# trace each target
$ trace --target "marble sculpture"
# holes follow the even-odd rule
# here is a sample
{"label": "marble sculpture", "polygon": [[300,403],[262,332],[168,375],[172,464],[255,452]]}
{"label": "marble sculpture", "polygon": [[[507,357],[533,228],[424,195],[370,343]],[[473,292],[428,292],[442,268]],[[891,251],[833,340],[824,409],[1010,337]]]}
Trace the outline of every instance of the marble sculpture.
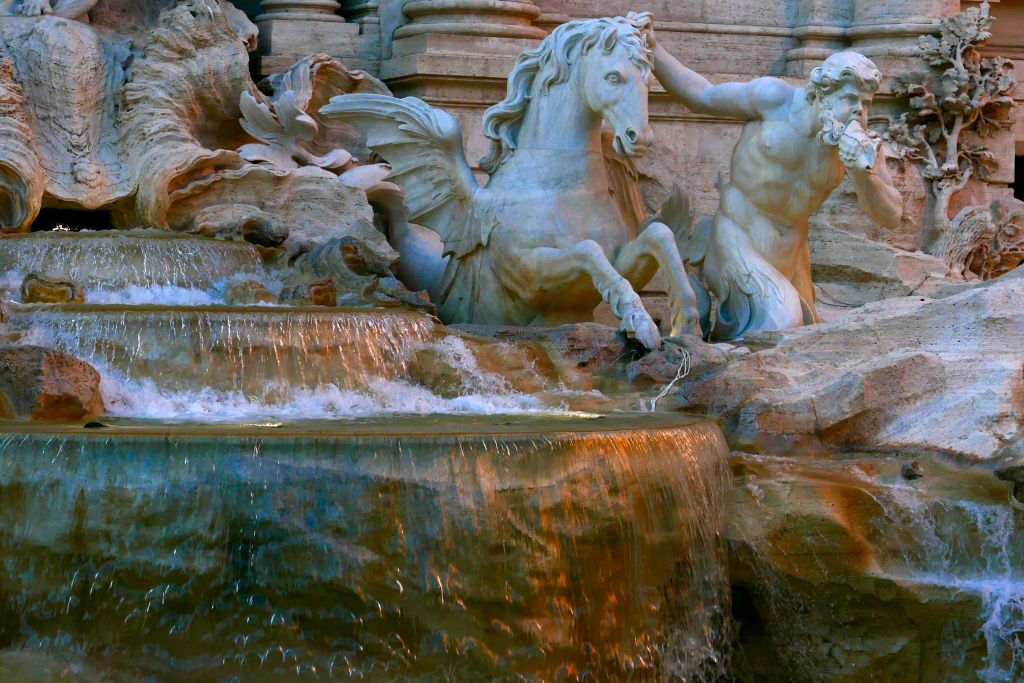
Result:
{"label": "marble sculpture", "polygon": [[417,99],[358,94],[335,97],[320,113],[355,124],[366,132],[369,146],[394,166],[390,178],[402,187],[413,222],[434,230],[443,242],[412,229],[390,238],[405,261],[414,260],[444,322],[498,325],[553,325],[590,320],[595,306],[608,301],[624,332],[649,348],[660,346],[660,332],[636,291],[663,268],[671,299],[671,334],[699,333],[696,299],[672,230],[664,222],[650,222],[634,240],[612,194],[602,147],[602,122],[613,130],[613,149],[626,158],[644,154],[654,142],[648,119],[648,91],[652,62],[647,40],[651,26],[651,15],[632,13],[626,17],[573,21],[560,26],[537,48],[521,55],[508,81],[508,97],[484,114],[484,130],[493,147],[480,166],[491,178],[484,187],[478,183],[464,153],[462,129],[454,117]]}
{"label": "marble sculpture", "polygon": [[763,329],[786,329],[817,321],[808,242],[809,218],[848,175],[857,194],[861,208],[883,227],[896,228],[902,217],[902,199],[892,181],[881,150],[881,140],[866,129],[867,108],[880,84],[880,73],[869,59],[852,51],[838,52],[814,69],[806,88],[796,88],[777,78],[758,78],[749,82],[714,85],[678,61],[653,39],[654,44],[654,73],[667,90],[695,112],[746,120],[740,139],[732,154],[730,178],[721,187],[720,207],[712,222],[699,223],[687,249],[687,263],[699,268],[708,287],[718,300],[716,337],[725,340],[742,338],[748,332]]}

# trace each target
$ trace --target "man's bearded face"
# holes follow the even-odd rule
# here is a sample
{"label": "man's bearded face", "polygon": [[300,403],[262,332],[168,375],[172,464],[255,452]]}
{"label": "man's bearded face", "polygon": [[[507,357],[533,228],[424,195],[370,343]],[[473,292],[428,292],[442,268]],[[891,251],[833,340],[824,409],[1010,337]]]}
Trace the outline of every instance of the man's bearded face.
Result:
{"label": "man's bearded face", "polygon": [[864,91],[855,82],[846,81],[838,88],[829,94],[819,94],[817,99],[818,117],[823,126],[818,138],[827,145],[837,146],[848,125],[854,121],[862,118],[872,98],[872,94]]}

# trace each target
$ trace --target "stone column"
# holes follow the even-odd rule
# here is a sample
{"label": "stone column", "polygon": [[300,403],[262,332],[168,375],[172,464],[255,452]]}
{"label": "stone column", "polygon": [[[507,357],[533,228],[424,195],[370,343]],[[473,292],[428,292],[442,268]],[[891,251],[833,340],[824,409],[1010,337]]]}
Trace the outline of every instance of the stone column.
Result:
{"label": "stone column", "polygon": [[794,30],[794,37],[800,42],[797,46],[787,52],[787,75],[802,77],[809,75],[810,71],[832,54],[846,47],[846,32],[853,19],[853,0],[802,0]]}
{"label": "stone column", "polygon": [[343,0],[341,11],[348,21],[355,23],[379,23],[379,0]]}
{"label": "stone column", "polygon": [[347,66],[375,71],[374,60],[379,60],[379,30],[374,36],[363,38],[361,24],[347,23],[339,13],[342,4],[335,0],[262,0],[261,7],[265,11],[254,20],[259,29],[259,39],[257,71],[262,75],[283,71],[299,60],[316,53],[326,53],[345,62]]}
{"label": "stone column", "polygon": [[334,0],[264,0],[260,3],[264,13],[256,18],[257,23],[278,19],[298,21],[337,22],[344,22],[343,18],[337,14],[341,4]]}
{"label": "stone column", "polygon": [[404,21],[392,34],[384,23],[389,4],[403,0],[382,0],[381,8],[383,33],[394,37],[381,65],[382,78],[398,96],[415,96],[447,109],[460,119],[466,137],[468,158],[477,159],[487,150],[487,144],[480,132],[480,120],[484,109],[505,97],[507,79],[519,54],[535,47],[548,34],[534,23],[542,12],[534,0],[405,0],[401,15],[392,4],[387,19]]}
{"label": "stone column", "polygon": [[894,74],[921,67],[917,53],[917,42],[920,35],[936,32],[939,18],[960,12],[960,0],[902,0],[898,2],[880,2],[876,0],[854,0],[854,22],[847,32],[851,49],[860,52],[875,61],[883,73]]}
{"label": "stone column", "polygon": [[532,25],[542,12],[531,0],[412,0],[404,6],[405,15],[409,18],[409,23],[399,28],[395,33],[395,40],[421,35],[434,34],[504,38],[542,39],[545,35],[544,30]]}

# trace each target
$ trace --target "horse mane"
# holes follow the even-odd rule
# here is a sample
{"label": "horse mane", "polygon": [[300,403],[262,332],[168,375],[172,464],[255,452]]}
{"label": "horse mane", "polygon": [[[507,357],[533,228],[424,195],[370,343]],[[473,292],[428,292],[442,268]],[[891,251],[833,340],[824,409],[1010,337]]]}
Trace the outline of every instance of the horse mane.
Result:
{"label": "horse mane", "polygon": [[630,58],[647,76],[652,70],[652,52],[648,46],[646,32],[652,28],[652,14],[631,12],[625,17],[617,17],[570,21],[558,27],[536,48],[520,55],[508,80],[506,99],[489,108],[483,116],[483,134],[492,141],[489,153],[480,160],[480,167],[489,175],[493,175],[516,149],[518,134],[531,100],[537,78],[543,74],[539,91],[544,94],[553,86],[568,82],[571,75],[571,67],[583,56],[598,46],[608,55],[620,44],[626,48]]}

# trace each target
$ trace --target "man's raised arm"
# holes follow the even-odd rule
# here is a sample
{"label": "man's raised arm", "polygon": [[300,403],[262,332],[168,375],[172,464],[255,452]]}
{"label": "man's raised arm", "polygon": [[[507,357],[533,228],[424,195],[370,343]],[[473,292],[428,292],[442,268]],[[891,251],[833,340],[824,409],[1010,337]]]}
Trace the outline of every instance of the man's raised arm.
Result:
{"label": "man's raised arm", "polygon": [[688,108],[698,113],[750,120],[761,118],[773,109],[786,106],[792,97],[794,88],[780,79],[770,78],[759,78],[746,83],[728,83],[714,85],[702,76],[682,64],[652,38],[653,47],[654,74],[669,93],[681,100]]}

